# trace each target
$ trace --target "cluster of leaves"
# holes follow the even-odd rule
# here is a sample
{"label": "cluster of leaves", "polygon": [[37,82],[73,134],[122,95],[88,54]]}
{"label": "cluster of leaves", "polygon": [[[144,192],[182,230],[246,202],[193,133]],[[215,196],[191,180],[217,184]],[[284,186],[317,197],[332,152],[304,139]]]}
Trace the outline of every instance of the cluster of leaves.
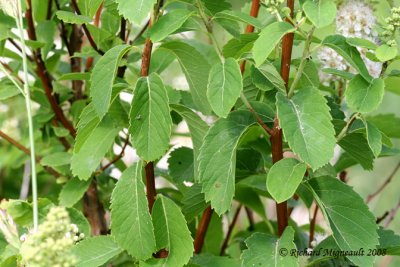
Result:
{"label": "cluster of leaves", "polygon": [[[384,249],[388,255],[400,255],[400,237],[378,225],[361,196],[337,177],[348,168],[357,164],[370,171],[376,158],[400,155],[399,150],[392,145],[392,138],[400,138],[400,119],[391,114],[369,115],[381,105],[385,90],[398,93],[399,70],[397,56],[389,55],[367,40],[332,34],[321,39],[314,33],[335,22],[336,6],[334,0],[307,0],[296,3],[296,17],[285,22],[280,18],[290,14],[283,9],[268,15],[268,1],[262,5],[258,18],[248,15],[249,0],[241,12],[230,1],[196,0],[107,0],[53,1],[31,0],[24,9],[29,38],[26,42],[31,52],[32,99],[39,106],[34,117],[38,156],[40,192],[47,198],[39,201],[41,218],[55,204],[66,207],[72,220],[86,236],[72,251],[77,257],[79,266],[101,266],[109,262],[113,266],[225,266],[269,266],[272,261],[278,266],[299,266],[299,258],[279,255],[279,248],[305,250],[308,246],[310,227],[301,228],[292,220],[279,237],[277,223],[266,216],[263,198],[269,198],[280,204],[303,205],[310,209],[315,201],[332,233],[317,246],[347,251]],[[356,74],[330,69],[323,70],[343,78],[343,83],[324,86],[319,82],[318,63],[310,57],[320,45],[333,49],[356,70]],[[238,232],[227,250],[220,251],[223,240],[222,217],[233,210],[234,201],[257,213],[259,221],[248,229]],[[13,76],[18,77],[21,59],[17,50],[9,47],[15,42],[14,21],[0,11],[0,52]],[[25,156],[14,148],[4,146],[2,138],[1,153],[7,155],[0,162],[4,177],[14,177],[6,181],[7,198],[18,198],[18,183],[14,178],[23,174]],[[295,48],[304,54],[291,62],[292,71],[287,82],[280,75],[282,53],[281,38],[294,33]],[[21,228],[31,227],[32,205],[28,202],[16,199],[3,207]],[[312,257],[308,259],[311,263],[366,266],[373,266],[375,258],[355,255],[337,259]],[[210,205],[212,213],[201,254],[194,255],[194,240],[203,213]],[[171,139],[179,135],[176,126],[183,121],[187,124],[193,146],[172,149]],[[384,62],[382,76],[375,78],[370,75],[358,48],[368,49],[371,59]],[[16,263],[19,249],[6,244],[0,234],[1,266]],[[19,91],[3,78],[0,90],[0,99],[7,104],[18,103]],[[149,190],[152,171],[168,182],[157,189],[154,205]],[[128,167],[120,158],[132,146],[140,159]],[[176,90],[172,77],[185,77],[189,90]],[[283,131],[282,147],[278,147],[268,137]],[[167,170],[152,166],[169,153]],[[289,155],[278,162],[273,161],[276,149]],[[112,178],[111,170],[119,170],[122,174],[118,181]],[[29,13],[34,18],[35,37],[29,25]],[[256,32],[242,32],[247,25],[254,27]],[[90,42],[80,47],[83,33]],[[337,146],[341,151],[336,161],[332,161]],[[109,228],[103,214],[109,212],[110,222]],[[123,151],[114,155],[113,149],[119,145]],[[231,37],[227,42],[214,33]],[[206,35],[212,44],[200,41]],[[90,237],[90,227],[93,234],[110,234]],[[57,113],[53,100],[63,114]],[[99,220],[106,224],[100,231]],[[54,41],[58,32],[60,43]],[[127,102],[126,95],[134,97]]]}

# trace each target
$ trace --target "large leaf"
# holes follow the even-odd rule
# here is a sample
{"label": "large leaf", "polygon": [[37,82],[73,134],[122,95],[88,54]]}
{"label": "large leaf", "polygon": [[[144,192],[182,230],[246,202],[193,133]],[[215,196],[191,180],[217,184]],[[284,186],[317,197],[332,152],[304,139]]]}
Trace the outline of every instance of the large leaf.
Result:
{"label": "large leaf", "polygon": [[194,247],[193,246],[193,241],[185,219],[179,207],[171,200],[163,196],[159,195],[153,207],[152,216],[155,232],[156,241],[157,245],[157,249],[166,249],[168,252],[168,257],[160,260],[153,260],[149,262],[158,262],[157,266],[169,266],[180,267],[188,263],[193,254]]}
{"label": "large leaf", "polygon": [[143,164],[139,162],[128,168],[124,171],[112,194],[111,201],[111,226],[112,234],[115,238],[116,242],[131,255],[140,260],[145,260],[151,257],[156,250],[156,243],[152,223],[145,192],[145,187],[142,180]]}
{"label": "large leaf", "polygon": [[170,50],[176,56],[185,75],[190,88],[193,100],[198,109],[205,114],[209,114],[211,109],[207,99],[206,91],[207,93],[208,74],[211,67],[205,57],[193,47],[191,45],[181,42],[177,41],[173,41],[164,44],[160,47]]}
{"label": "large leaf", "polygon": [[153,42],[158,42],[164,39],[169,35],[179,29],[185,22],[193,13],[188,10],[184,9],[176,9],[170,11],[163,16],[151,27],[147,33],[150,38]]}
{"label": "large leaf", "polygon": [[324,165],[332,158],[334,148],[336,143],[335,132],[331,121],[331,117],[326,99],[314,88],[303,88],[290,99],[289,99],[281,93],[277,93],[277,103],[278,117],[286,139],[293,150],[301,159],[307,163],[315,170]]}
{"label": "large leaf", "polygon": [[110,107],[112,91],[114,80],[116,76],[119,63],[124,54],[128,52],[131,46],[127,45],[118,45],[107,51],[105,55],[101,57],[94,67],[92,72],[91,79],[90,96],[91,96],[94,107],[99,118],[102,118],[106,113]]}
{"label": "large leaf", "polygon": [[353,110],[361,113],[365,113],[373,111],[377,109],[383,99],[384,91],[384,81],[379,78],[373,79],[370,83],[365,80],[361,75],[356,75],[350,82],[345,92],[345,96],[348,104]]}
{"label": "large leaf", "polygon": [[79,242],[76,246],[73,247],[72,252],[74,254],[77,256],[78,260],[76,267],[95,267],[102,266],[115,256],[122,252],[122,248],[119,247],[113,240],[112,236],[98,236],[94,237],[91,237]]}
{"label": "large leaf", "polygon": [[147,161],[152,161],[162,156],[167,150],[169,146],[169,142],[171,133],[172,121],[170,114],[170,109],[168,103],[168,97],[166,89],[161,79],[156,73],[152,73],[150,76],[141,78],[137,81],[134,93],[130,114],[130,126],[129,131],[132,137],[133,145],[136,149],[139,156]]}
{"label": "large leaf", "polygon": [[131,23],[140,24],[148,17],[149,17],[150,12],[153,10],[153,6],[156,4],[157,0],[118,0],[114,1],[118,4],[118,8],[119,14],[130,21]]}
{"label": "large leaf", "polygon": [[391,138],[400,138],[400,118],[395,116],[394,114],[379,114],[372,117],[368,117],[367,120],[373,123],[380,131],[386,135]]}
{"label": "large leaf", "polygon": [[224,62],[214,65],[211,69],[209,75],[209,79],[207,91],[207,97],[210,104],[214,112],[220,117],[226,117],[238,99],[243,88],[242,77],[239,65],[236,60],[232,58],[227,58]]}
{"label": "large leaf", "polygon": [[242,266],[274,267],[299,266],[298,258],[289,255],[292,250],[296,250],[296,246],[293,241],[294,239],[294,231],[292,227],[287,227],[282,235],[279,239],[273,236],[262,233],[255,233],[245,240],[247,248],[241,255],[242,262]]}
{"label": "large leaf", "polygon": [[[377,226],[375,222],[375,218],[372,213],[368,210],[368,206],[364,202],[362,198],[347,185],[335,178],[326,176],[310,179],[306,184],[312,192],[328,223],[332,231],[333,237],[341,250],[348,251],[357,251],[362,248],[363,250],[374,249],[379,244],[377,230]],[[348,259],[358,266],[372,266],[374,261],[374,257],[356,256],[349,256]]]}
{"label": "large leaf", "polygon": [[193,145],[194,167],[194,177],[196,181],[199,181],[198,176],[198,166],[199,162],[198,157],[200,149],[203,143],[203,140],[209,128],[207,124],[194,112],[190,109],[184,106],[180,105],[172,104],[171,108],[182,116],[188,125],[192,139]]}
{"label": "large leaf", "polygon": [[279,203],[287,200],[293,196],[302,180],[304,176],[306,169],[306,164],[300,162],[295,159],[291,158],[284,158],[273,165],[271,169],[269,170],[267,178],[267,187],[268,191],[275,200]]}
{"label": "large leaf", "polygon": [[226,119],[220,119],[211,127],[206,136],[200,151],[199,160],[199,178],[202,183],[206,201],[211,201],[211,204],[215,211],[220,215],[229,209],[234,195],[235,187],[236,151],[240,138],[255,121],[253,114],[247,111],[241,110],[230,113]]}
{"label": "large leaf", "polygon": [[[76,146],[74,149],[74,153],[71,159],[71,167],[73,175],[78,176],[82,180],[87,180],[100,164],[105,155],[110,149],[114,141],[120,130],[115,124],[109,117],[105,117],[90,133],[85,140],[79,149]],[[79,137],[79,131],[78,134]]]}
{"label": "large leaf", "polygon": [[336,4],[331,0],[308,0],[303,4],[303,9],[307,17],[317,28],[321,28],[329,25],[335,20],[336,16]]}
{"label": "large leaf", "polygon": [[253,56],[257,66],[259,66],[264,63],[267,58],[284,35],[295,30],[293,26],[286,22],[274,22],[263,29],[260,34],[258,39],[255,42],[253,48]]}

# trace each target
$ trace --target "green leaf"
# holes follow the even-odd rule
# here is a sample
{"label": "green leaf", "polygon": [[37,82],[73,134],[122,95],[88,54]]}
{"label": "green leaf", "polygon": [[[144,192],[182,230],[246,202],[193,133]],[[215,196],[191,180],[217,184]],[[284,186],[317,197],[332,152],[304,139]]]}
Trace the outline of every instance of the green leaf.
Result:
{"label": "green leaf", "polygon": [[182,206],[182,211],[187,221],[190,222],[198,215],[208,206],[204,200],[204,195],[201,191],[202,189],[202,185],[200,184],[195,184],[183,191]]}
{"label": "green leaf", "polygon": [[[94,172],[101,162],[105,155],[110,149],[114,141],[120,130],[120,128],[115,126],[114,122],[108,117],[105,117],[87,136],[83,143],[79,148],[75,145],[73,155],[71,159],[71,168],[73,175],[78,176],[82,180],[88,180],[92,173]],[[79,138],[79,131],[78,136]]]}
{"label": "green leaf", "polygon": [[367,82],[361,75],[356,75],[350,82],[345,92],[345,96],[349,107],[356,111],[361,113],[365,113],[373,111],[378,108],[383,99],[384,91],[384,82],[382,79],[378,78],[372,80],[371,83]]}
{"label": "green leaf", "polygon": [[157,1],[158,0],[118,0],[114,1],[118,4],[118,8],[119,14],[123,16],[124,18],[129,20],[132,23],[140,25],[149,15]]}
{"label": "green leaf", "polygon": [[302,160],[310,165],[313,171],[324,165],[332,158],[336,141],[334,128],[331,122],[331,117],[326,99],[314,88],[303,88],[290,99],[289,99],[281,93],[277,93],[277,103],[278,117],[286,139],[293,150]]}
{"label": "green leaf", "polygon": [[366,136],[369,146],[375,157],[377,157],[380,155],[382,148],[382,135],[378,128],[370,122],[369,122],[364,119],[363,121],[366,129]]}
{"label": "green leaf", "polygon": [[371,50],[375,50],[377,47],[377,45],[373,42],[369,40],[361,38],[355,37],[348,37],[346,40],[349,45],[364,48]]}
{"label": "green leaf", "polygon": [[0,100],[5,100],[20,94],[21,93],[17,87],[15,85],[6,83],[1,83],[0,86]]}
{"label": "green leaf", "polygon": [[147,34],[153,42],[158,42],[163,40],[169,35],[173,33],[180,28],[193,13],[191,11],[184,9],[176,9],[170,11],[163,16],[148,30]]}
{"label": "green leaf", "polygon": [[162,262],[162,266],[172,266],[181,267],[188,263],[193,254],[194,247],[193,246],[193,241],[185,219],[179,207],[171,200],[161,195],[158,195],[153,207],[152,216],[155,232],[156,241],[157,245],[157,249],[166,249],[168,252],[168,257],[157,261]]}
{"label": "green leaf", "polygon": [[255,42],[253,48],[253,56],[257,67],[264,63],[267,58],[284,35],[291,32],[295,30],[293,26],[286,22],[274,22],[263,29],[260,34],[258,39]]}
{"label": "green leaf", "polygon": [[[362,247],[364,250],[373,249],[379,244],[378,240],[377,227],[374,216],[369,210],[363,199],[347,185],[335,178],[331,177],[317,177],[309,180],[307,183],[324,215],[325,219],[331,228],[334,239],[341,250],[348,251],[357,251]],[[374,261],[374,257],[356,256],[349,256],[348,259],[358,266],[372,266]]]}
{"label": "green leaf", "polygon": [[200,150],[199,159],[199,178],[202,183],[206,201],[211,201],[211,205],[218,214],[221,215],[230,208],[235,189],[236,150],[240,138],[251,125],[255,123],[254,115],[247,111],[241,110],[230,113],[226,119],[219,119],[210,129],[205,137],[203,145]]}
{"label": "green leaf", "polygon": [[111,197],[111,227],[112,235],[118,244],[134,257],[140,260],[145,260],[151,257],[156,250],[156,241],[153,230],[153,227],[150,215],[145,192],[145,187],[142,180],[143,164],[139,162],[126,169],[117,183]]}
{"label": "green leaf", "polygon": [[382,132],[386,135],[391,138],[400,138],[400,118],[395,116],[394,114],[379,114],[372,117],[368,117],[367,120],[371,122]]}
{"label": "green leaf", "polygon": [[209,75],[209,79],[207,91],[207,97],[210,104],[214,112],[220,117],[225,118],[231,110],[234,105],[239,97],[241,92],[243,88],[242,77],[239,65],[234,58],[228,58],[224,62],[214,65],[211,69]]}
{"label": "green leaf", "polygon": [[206,93],[207,91],[208,78],[208,74],[211,68],[206,58],[199,52],[195,48],[188,44],[178,41],[173,41],[163,44],[161,47],[169,50],[174,53],[179,62],[188,82],[193,99],[194,102],[198,109],[205,114],[210,114],[211,107],[208,102]]}
{"label": "green leaf", "polygon": [[326,68],[321,70],[326,73],[335,75],[343,78],[347,80],[350,80],[354,78],[356,76],[353,74],[345,71],[341,71],[333,68]]}
{"label": "green leaf", "polygon": [[87,72],[83,73],[78,73],[74,72],[72,73],[66,73],[61,75],[58,79],[58,81],[73,80],[82,80],[89,81],[90,79],[90,73]]}
{"label": "green leaf", "polygon": [[303,9],[307,17],[316,27],[317,28],[321,28],[329,25],[333,23],[336,17],[336,5],[334,1],[330,0],[308,0],[303,4]]}
{"label": "green leaf", "polygon": [[82,15],[78,15],[74,13],[60,10],[56,12],[56,17],[66,23],[75,24],[84,24],[89,23],[92,21],[91,18]]}
{"label": "green leaf", "polygon": [[395,234],[392,230],[387,229],[379,228],[378,232],[379,236],[379,244],[378,249],[386,249],[386,255],[389,255],[400,256],[400,236]]}
{"label": "green leaf", "polygon": [[180,105],[172,104],[171,108],[184,118],[184,119],[188,125],[192,139],[193,145],[194,167],[194,175],[195,181],[199,181],[198,176],[198,168],[199,162],[198,157],[200,149],[203,143],[203,140],[206,134],[209,129],[208,125],[194,112],[190,109],[184,106]]}
{"label": "green leaf", "polygon": [[223,51],[222,51],[225,58],[234,57],[232,58],[238,59],[245,53],[250,52],[254,44],[254,43],[258,37],[258,33],[252,33],[250,34],[241,34],[239,38],[233,38],[223,47]]}
{"label": "green leaf", "polygon": [[71,207],[73,206],[81,199],[88,188],[91,182],[91,180],[83,181],[75,177],[71,179],[63,186],[63,187],[60,192],[59,199],[59,205],[67,207]]}
{"label": "green leaf", "polygon": [[385,62],[394,59],[397,55],[397,51],[398,53],[397,47],[392,47],[385,44],[383,44],[376,49],[375,54],[378,59],[382,62]]}
{"label": "green leaf", "polygon": [[76,267],[95,267],[102,266],[115,256],[122,252],[122,249],[116,244],[111,236],[97,236],[95,237],[91,237],[79,242],[76,246],[73,247],[72,252],[74,254],[77,256],[78,260]]}
{"label": "green leaf", "polygon": [[373,170],[373,163],[374,155],[369,146],[368,142],[361,133],[350,133],[340,140],[338,144],[348,153],[350,157],[354,159],[356,162],[360,163],[363,168],[367,170]]}
{"label": "green leaf", "polygon": [[323,40],[322,45],[329,47],[334,50],[340,55],[354,68],[362,75],[362,77],[368,81],[369,81],[373,78],[369,74],[364,62],[359,53],[356,47],[351,46],[347,41],[345,37],[340,35],[332,35],[327,37]]}
{"label": "green leaf", "polygon": [[267,187],[268,191],[275,200],[279,203],[283,202],[289,199],[293,196],[297,189],[303,178],[307,168],[306,164],[300,162],[295,159],[291,158],[284,158],[273,165],[271,169],[269,170],[267,178]]}
{"label": "green leaf", "polygon": [[[285,230],[281,237],[277,240],[276,237],[267,234],[261,233],[255,233],[245,240],[246,245],[247,249],[242,252],[241,258],[242,262],[242,266],[276,267],[299,266],[298,258],[288,255],[281,255],[281,251],[285,251],[289,253],[292,250],[296,250],[296,246],[293,241],[294,239],[294,232],[293,228],[289,226]],[[268,260],[265,258],[268,257]]]}
{"label": "green leaf", "polygon": [[185,181],[193,182],[194,170],[193,164],[194,164],[193,154],[193,150],[187,147],[179,147],[171,152],[168,161],[168,167],[169,173],[177,183],[182,183]]}
{"label": "green leaf", "polygon": [[263,27],[259,20],[245,13],[236,11],[224,10],[214,15],[213,19],[225,19],[235,21],[243,22],[243,23],[251,25],[259,29]]}
{"label": "green leaf", "polygon": [[100,119],[104,117],[110,107],[112,91],[114,80],[116,76],[119,63],[122,57],[130,50],[131,46],[127,45],[119,45],[114,47],[105,53],[105,55],[101,57],[94,67],[92,73],[91,78],[90,95],[92,99],[93,104],[97,114]]}
{"label": "green leaf", "polygon": [[156,73],[152,73],[150,76],[141,78],[137,81],[134,93],[134,97],[131,105],[130,118],[130,126],[129,131],[132,137],[133,145],[140,157],[147,161],[151,161],[159,158],[166,152],[169,147],[170,135],[171,135],[172,121],[170,114],[169,102],[166,89],[161,79]]}
{"label": "green leaf", "polygon": [[66,152],[59,152],[43,157],[41,160],[41,164],[46,166],[55,167],[66,165],[70,164],[71,158],[71,154]]}
{"label": "green leaf", "polygon": [[103,0],[82,0],[78,2],[78,5],[82,13],[91,18],[92,17],[94,16],[101,4],[102,4]]}
{"label": "green leaf", "polygon": [[[267,62],[256,68],[258,72],[263,76],[265,80],[263,81],[260,79],[255,83],[257,87],[259,87],[259,85],[257,86],[257,83],[263,83],[268,84],[268,83],[279,90],[283,91],[284,92],[286,91],[285,84],[279,73],[273,65]],[[253,82],[255,82],[254,77],[253,78]]]}
{"label": "green leaf", "polygon": [[[212,254],[206,253],[201,253],[203,254],[196,255],[191,259],[191,263],[194,264],[193,267],[240,267],[241,265],[238,259],[233,259],[229,257],[216,256]],[[191,267],[193,265],[191,265],[187,267]]]}

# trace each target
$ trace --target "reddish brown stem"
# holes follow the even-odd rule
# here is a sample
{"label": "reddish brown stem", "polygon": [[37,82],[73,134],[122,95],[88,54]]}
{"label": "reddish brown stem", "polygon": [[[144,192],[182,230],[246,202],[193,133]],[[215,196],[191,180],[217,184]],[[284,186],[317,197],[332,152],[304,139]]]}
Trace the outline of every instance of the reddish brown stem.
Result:
{"label": "reddish brown stem", "polygon": [[385,189],[390,183],[397,172],[400,168],[400,162],[399,162],[391,173],[381,186],[373,193],[368,196],[366,202],[368,203]]}
{"label": "reddish brown stem", "polygon": [[319,208],[317,204],[315,207],[315,208],[312,219],[311,219],[309,231],[309,247],[311,248],[312,241],[314,240],[315,230],[316,221],[318,213]]}
{"label": "reddish brown stem", "polygon": [[254,224],[255,224],[254,220],[254,216],[253,212],[250,208],[246,207],[245,208],[245,209],[249,223],[249,230],[253,230],[254,228]]}
{"label": "reddish brown stem", "polygon": [[125,150],[129,143],[129,139],[128,137],[125,141],[121,151],[118,155],[107,164],[102,167],[96,174],[99,174],[105,171],[106,170],[115,163],[120,160],[124,156]]}
{"label": "reddish brown stem", "polygon": [[239,217],[240,212],[242,207],[242,205],[239,205],[235,213],[231,223],[229,226],[227,234],[225,238],[221,247],[220,254],[222,256],[224,254],[229,242],[231,236],[234,228],[236,224]]}
{"label": "reddish brown stem", "polygon": [[[282,50],[281,71],[281,75],[286,85],[286,89],[288,90],[288,85],[290,70],[290,68],[292,53],[294,34],[295,33],[288,33],[283,37],[282,42]],[[291,11],[290,15],[293,19],[294,4],[294,0],[287,0],[287,6]],[[287,18],[286,19],[287,22],[292,23]]]}
{"label": "reddish brown stem", "polygon": [[198,255],[201,251],[204,243],[205,237],[211,218],[213,212],[211,206],[208,206],[204,211],[197,229],[196,235],[194,241],[194,252]]}
{"label": "reddish brown stem", "polygon": [[[99,8],[96,12],[94,22],[94,26],[99,27],[101,13],[103,8],[103,4],[101,4]],[[93,64],[94,59],[93,57],[89,57],[86,62],[86,65],[85,70],[88,71],[89,71]]]}
{"label": "reddish brown stem", "polygon": [[[22,53],[22,49],[18,43],[14,40],[11,38],[6,39],[21,53]],[[28,55],[26,55],[27,59],[31,62],[33,62],[34,61],[32,57]]]}
{"label": "reddish brown stem", "polygon": [[91,226],[92,235],[106,235],[108,231],[107,224],[105,219],[105,215],[104,208],[102,204],[98,198],[98,192],[96,182],[92,181],[89,187],[84,196],[83,200],[84,208],[84,213],[88,220]]}

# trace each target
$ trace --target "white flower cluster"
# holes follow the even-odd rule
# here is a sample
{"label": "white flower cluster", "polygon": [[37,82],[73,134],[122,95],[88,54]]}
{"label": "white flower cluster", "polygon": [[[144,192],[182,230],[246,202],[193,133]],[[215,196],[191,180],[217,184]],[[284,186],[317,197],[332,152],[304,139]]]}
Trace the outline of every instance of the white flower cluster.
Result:
{"label": "white flower cluster", "polygon": [[75,243],[84,237],[83,234],[79,234],[78,228],[75,224],[71,224],[68,213],[64,207],[54,207],[49,212],[44,222],[40,224],[37,232],[33,232],[21,238],[23,242],[20,251],[22,258],[22,263],[30,267],[46,267],[50,266],[55,267],[71,267],[76,265],[76,259],[75,255],[71,253],[71,249]]}
{"label": "white flower cluster", "polygon": [[284,0],[264,0],[264,3],[266,7],[267,11],[274,15],[279,13],[280,6],[284,3]]}
{"label": "white flower cluster", "polygon": [[385,19],[386,24],[388,25],[385,27],[385,31],[382,34],[383,37],[387,39],[387,44],[391,46],[396,46],[396,42],[394,36],[396,31],[400,26],[400,7],[396,8],[392,8],[391,12],[391,16]]}
{"label": "white flower cluster", "polygon": [[[378,44],[377,33],[374,29],[376,25],[376,19],[370,6],[362,1],[348,1],[341,5],[337,13],[336,22],[337,33],[338,33],[346,37],[356,37],[366,39]],[[343,58],[330,48],[324,47],[318,52],[318,59],[320,60],[322,69],[325,68],[330,68],[355,73],[355,71]],[[382,67],[382,63],[371,61],[365,56],[368,50],[359,48],[359,51],[371,76],[375,77],[379,77]],[[340,80],[342,79],[340,77],[322,72],[320,72],[321,83],[327,86],[332,82]]]}

